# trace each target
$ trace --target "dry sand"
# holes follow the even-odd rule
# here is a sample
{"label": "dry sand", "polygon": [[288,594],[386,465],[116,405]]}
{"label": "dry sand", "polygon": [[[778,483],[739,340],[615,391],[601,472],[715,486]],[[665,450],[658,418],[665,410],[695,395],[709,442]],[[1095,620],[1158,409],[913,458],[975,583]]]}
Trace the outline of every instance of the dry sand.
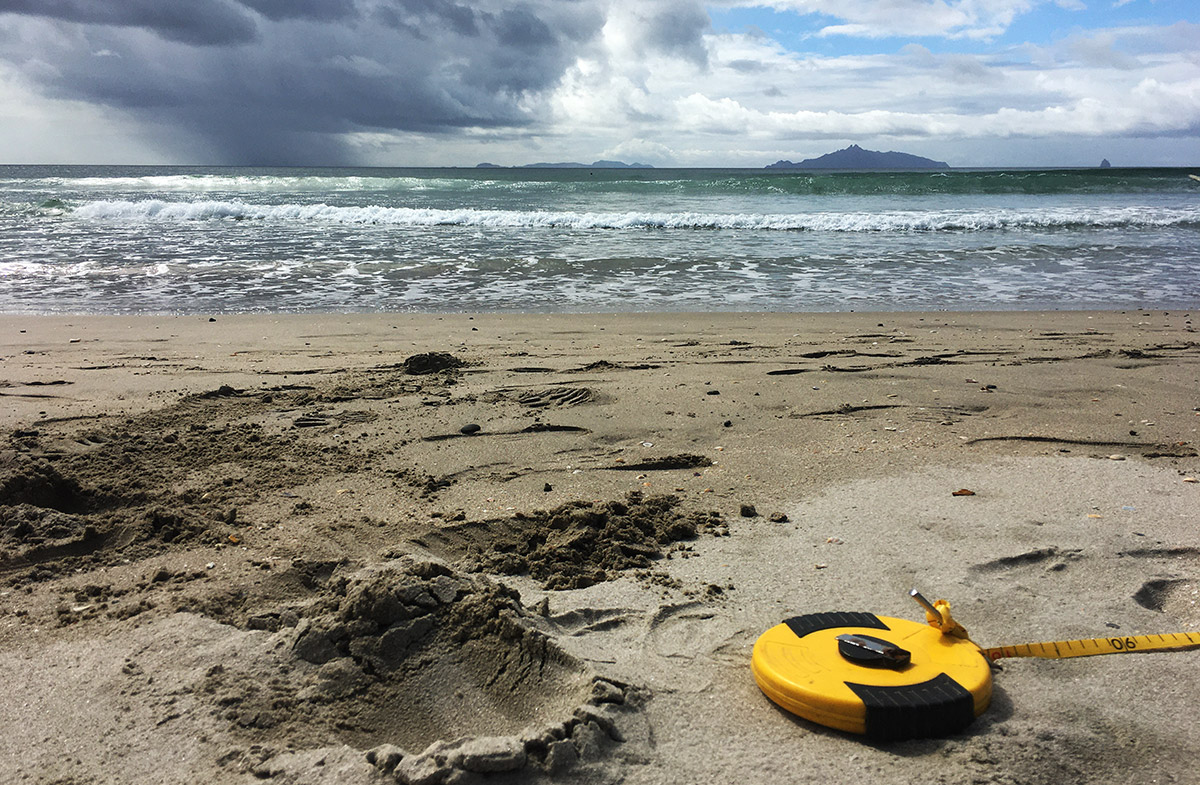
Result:
{"label": "dry sand", "polygon": [[0,317],[0,428],[0,780],[13,783],[752,782],[960,783],[1195,782],[1200,765],[1200,652],[1005,663],[992,707],[960,736],[877,745],[778,711],[755,687],[748,664],[760,632],[794,614],[845,609],[920,619],[908,588],[946,599],[982,645],[1197,629],[1200,550],[1200,348],[1189,313],[1099,313],[753,315]]}

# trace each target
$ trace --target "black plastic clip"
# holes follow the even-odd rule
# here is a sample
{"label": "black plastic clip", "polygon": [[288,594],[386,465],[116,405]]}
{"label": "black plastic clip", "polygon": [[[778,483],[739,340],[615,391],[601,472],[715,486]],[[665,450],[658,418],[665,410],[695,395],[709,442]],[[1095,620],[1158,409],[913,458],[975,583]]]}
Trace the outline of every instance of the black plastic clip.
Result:
{"label": "black plastic clip", "polygon": [[910,663],[911,656],[910,652],[882,639],[862,634],[842,634],[837,636],[839,652],[844,658],[858,664],[870,667],[881,667],[900,670]]}

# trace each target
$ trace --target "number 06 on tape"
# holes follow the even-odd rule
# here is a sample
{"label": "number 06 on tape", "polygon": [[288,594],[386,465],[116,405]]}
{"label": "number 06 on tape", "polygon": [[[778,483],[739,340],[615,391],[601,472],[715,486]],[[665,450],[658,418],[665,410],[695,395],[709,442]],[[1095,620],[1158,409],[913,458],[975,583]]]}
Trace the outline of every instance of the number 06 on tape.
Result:
{"label": "number 06 on tape", "polygon": [[1108,654],[1200,649],[1200,632],[1056,641],[984,648],[977,645],[951,616],[949,603],[943,600],[931,603],[913,588],[910,594],[925,609],[926,623],[856,612],[815,613],[790,618],[766,631],[755,643],[751,667],[757,684],[767,697],[784,709],[819,724],[881,740],[946,735],[963,729],[988,708],[992,693],[991,661],[1011,657],[1067,658]]}

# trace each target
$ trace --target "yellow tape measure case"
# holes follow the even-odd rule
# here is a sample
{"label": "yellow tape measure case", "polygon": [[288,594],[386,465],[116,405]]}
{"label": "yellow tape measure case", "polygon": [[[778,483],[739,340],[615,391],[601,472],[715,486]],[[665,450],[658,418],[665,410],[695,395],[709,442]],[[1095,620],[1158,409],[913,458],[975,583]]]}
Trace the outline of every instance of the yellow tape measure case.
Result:
{"label": "yellow tape measure case", "polygon": [[991,669],[978,646],[968,640],[948,636],[928,624],[858,612],[828,612],[792,617],[766,631],[755,643],[751,666],[757,684],[767,697],[788,711],[822,725],[879,739],[897,739],[945,735],[961,730],[989,707],[992,691]]}

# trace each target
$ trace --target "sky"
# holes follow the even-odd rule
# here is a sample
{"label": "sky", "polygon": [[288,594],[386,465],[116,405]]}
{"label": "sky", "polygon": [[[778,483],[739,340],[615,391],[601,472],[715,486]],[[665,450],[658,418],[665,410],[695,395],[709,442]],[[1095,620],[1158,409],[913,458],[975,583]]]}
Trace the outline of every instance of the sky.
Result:
{"label": "sky", "polygon": [[760,167],[781,159],[797,161],[849,146],[914,153],[959,166],[1096,166],[1105,157],[1115,166],[1200,166],[1200,2],[1193,0],[575,0],[0,0],[0,163],[364,166],[458,166],[608,159],[678,167]]}

